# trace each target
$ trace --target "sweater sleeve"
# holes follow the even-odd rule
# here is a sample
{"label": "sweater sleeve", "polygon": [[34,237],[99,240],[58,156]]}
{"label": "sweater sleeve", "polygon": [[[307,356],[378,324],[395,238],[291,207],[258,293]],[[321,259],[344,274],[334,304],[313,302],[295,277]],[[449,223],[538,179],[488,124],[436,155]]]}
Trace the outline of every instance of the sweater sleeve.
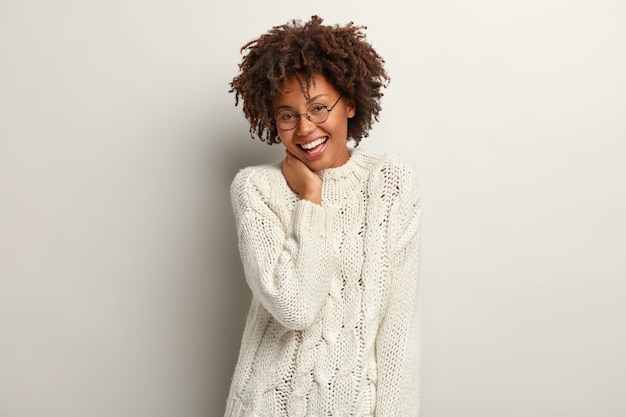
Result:
{"label": "sweater sleeve", "polygon": [[412,170],[405,167],[401,174],[400,194],[390,213],[390,279],[386,291],[386,309],[378,333],[376,344],[378,375],[376,409],[376,417],[417,417],[419,413],[418,342],[418,322],[417,311],[421,213],[416,177]]}
{"label": "sweater sleeve", "polygon": [[307,328],[314,323],[326,299],[329,290],[335,256],[332,250],[334,210],[301,199],[296,203],[292,218],[284,221],[269,207],[265,193],[271,193],[271,183],[266,190],[261,190],[257,184],[253,184],[249,170],[243,170],[236,176],[231,186],[231,196],[237,225],[240,253],[247,282],[253,294],[276,320],[289,329],[300,330]]}

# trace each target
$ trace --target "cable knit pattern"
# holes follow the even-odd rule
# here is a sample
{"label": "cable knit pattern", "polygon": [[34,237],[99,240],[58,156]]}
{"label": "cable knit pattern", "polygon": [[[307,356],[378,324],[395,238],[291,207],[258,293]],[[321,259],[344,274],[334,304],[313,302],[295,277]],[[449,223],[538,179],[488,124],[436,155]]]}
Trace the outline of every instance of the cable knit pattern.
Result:
{"label": "cable knit pattern", "polygon": [[411,417],[419,414],[417,298],[421,214],[416,176],[413,169],[398,157],[356,148],[345,165],[320,172],[323,181],[322,206],[298,198],[289,188],[278,164],[244,168],[236,175],[230,187],[239,238],[239,247],[247,282],[253,295],[225,413],[226,417]]}

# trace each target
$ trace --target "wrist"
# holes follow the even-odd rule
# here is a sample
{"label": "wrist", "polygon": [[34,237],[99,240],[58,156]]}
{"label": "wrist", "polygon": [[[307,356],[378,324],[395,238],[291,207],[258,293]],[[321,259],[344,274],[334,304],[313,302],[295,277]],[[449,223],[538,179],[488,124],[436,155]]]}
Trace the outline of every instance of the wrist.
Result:
{"label": "wrist", "polygon": [[313,191],[311,192],[304,192],[299,194],[299,198],[305,200],[307,200],[311,202],[316,204],[321,205],[321,192]]}

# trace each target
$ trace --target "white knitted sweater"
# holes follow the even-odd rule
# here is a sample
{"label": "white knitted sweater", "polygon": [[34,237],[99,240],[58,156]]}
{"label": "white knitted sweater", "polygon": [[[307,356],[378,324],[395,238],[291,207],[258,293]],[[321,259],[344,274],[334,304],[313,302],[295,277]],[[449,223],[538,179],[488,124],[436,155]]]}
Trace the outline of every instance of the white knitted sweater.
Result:
{"label": "white knitted sweater", "polygon": [[226,417],[349,417],[415,417],[419,413],[417,299],[421,215],[416,177],[412,168],[398,157],[357,149],[343,166],[322,171],[322,206],[300,199],[290,189],[282,174],[280,164],[251,167],[241,170],[232,181],[231,194],[239,238],[239,247],[246,277],[253,295],[225,413]]}

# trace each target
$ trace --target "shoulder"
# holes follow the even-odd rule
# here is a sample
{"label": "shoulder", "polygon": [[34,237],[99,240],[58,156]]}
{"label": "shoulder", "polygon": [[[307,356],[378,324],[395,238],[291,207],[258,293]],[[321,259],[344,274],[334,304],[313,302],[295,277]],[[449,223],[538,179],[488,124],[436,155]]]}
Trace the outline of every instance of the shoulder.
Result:
{"label": "shoulder", "polygon": [[399,154],[378,152],[369,150],[359,150],[358,154],[365,165],[367,165],[370,172],[372,185],[376,188],[386,190],[393,195],[416,194],[418,191],[418,181],[416,169],[413,163],[407,160]]}
{"label": "shoulder", "polygon": [[235,205],[239,206],[250,200],[254,196],[262,197],[264,196],[269,197],[272,190],[284,183],[284,178],[282,174],[280,162],[279,163],[269,164],[245,167],[236,173],[231,183],[230,190],[232,200]]}
{"label": "shoulder", "polygon": [[279,163],[272,164],[268,164],[246,167],[239,170],[234,177],[231,184],[231,189],[246,188],[253,185],[264,187],[270,186],[282,179],[281,164]]}

